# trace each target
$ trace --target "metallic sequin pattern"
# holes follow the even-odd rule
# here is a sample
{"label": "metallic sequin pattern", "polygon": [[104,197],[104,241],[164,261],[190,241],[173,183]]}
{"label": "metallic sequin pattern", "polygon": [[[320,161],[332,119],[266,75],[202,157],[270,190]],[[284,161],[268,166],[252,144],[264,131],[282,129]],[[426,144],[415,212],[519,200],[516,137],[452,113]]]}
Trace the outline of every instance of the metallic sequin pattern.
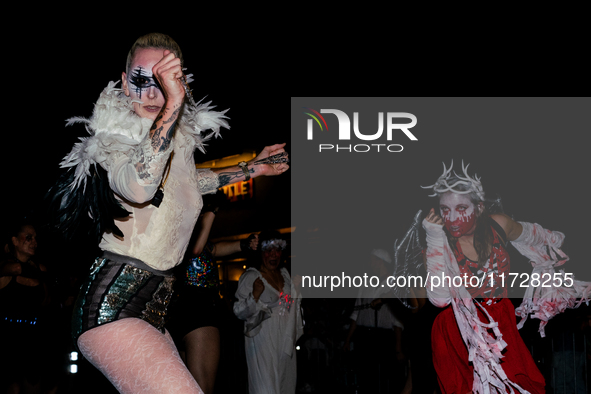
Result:
{"label": "metallic sequin pattern", "polygon": [[152,300],[147,303],[144,311],[142,311],[141,318],[160,330],[162,331],[164,326],[166,313],[172,294],[172,286],[174,282],[174,277],[164,277],[162,282],[159,285],[153,296]]}
{"label": "metallic sequin pattern", "polygon": [[209,288],[215,287],[219,285],[219,276],[217,267],[214,258],[210,252],[208,247],[206,247],[201,255],[190,260],[186,272],[186,285]]}
{"label": "metallic sequin pattern", "polygon": [[99,308],[97,321],[98,325],[115,320],[120,310],[129,300],[146,282],[153,274],[152,273],[129,265],[125,265],[105,296],[104,300]]}
{"label": "metallic sequin pattern", "polygon": [[97,257],[94,262],[90,269],[89,276],[83,286],[76,302],[73,312],[72,329],[72,333],[76,339],[81,333],[83,329],[82,324],[83,314],[83,310],[90,287],[92,283],[95,279],[97,274],[100,270],[105,264],[108,260],[101,257]]}

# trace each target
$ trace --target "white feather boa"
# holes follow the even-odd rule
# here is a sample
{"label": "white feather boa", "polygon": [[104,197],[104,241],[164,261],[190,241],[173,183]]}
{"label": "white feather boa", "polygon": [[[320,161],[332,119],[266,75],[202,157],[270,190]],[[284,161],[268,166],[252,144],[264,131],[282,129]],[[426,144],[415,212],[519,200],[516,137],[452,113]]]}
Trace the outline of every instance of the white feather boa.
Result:
{"label": "white feather boa", "polygon": [[[90,137],[81,137],[80,142],[75,144],[70,153],[66,155],[60,164],[61,168],[75,167],[75,177],[71,187],[76,188],[80,186],[86,187],[86,177],[90,175],[89,166],[98,164],[104,167],[110,155],[117,153],[122,153],[131,157],[133,153],[147,136],[154,121],[140,117],[134,112],[133,103],[141,101],[130,99],[116,86],[118,82],[111,81],[101,94],[95,105],[92,117],[88,119],[81,117],[74,117],[67,120],[67,126],[77,123],[84,123]],[[192,159],[195,148],[205,153],[205,142],[213,136],[220,137],[220,127],[230,128],[227,121],[226,110],[220,112],[212,110],[211,101],[203,104],[199,101],[195,106],[185,103],[178,119],[174,141],[174,150],[176,154],[181,154],[187,162]],[[208,129],[213,131],[207,135],[201,134]]]}

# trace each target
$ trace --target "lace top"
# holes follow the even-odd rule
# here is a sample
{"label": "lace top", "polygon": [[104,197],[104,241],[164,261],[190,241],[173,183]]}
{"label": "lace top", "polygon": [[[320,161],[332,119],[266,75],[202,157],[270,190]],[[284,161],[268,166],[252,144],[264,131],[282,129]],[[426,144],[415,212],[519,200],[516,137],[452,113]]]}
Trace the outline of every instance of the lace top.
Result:
{"label": "lace top", "polygon": [[[100,244],[100,249],[136,258],[157,270],[168,270],[181,262],[203,204],[201,195],[216,190],[219,183],[216,174],[209,170],[197,170],[192,159],[188,164],[180,155],[175,154],[172,159],[170,170],[164,189],[164,197],[161,204],[158,208],[150,204],[151,198],[158,188],[165,165],[160,165],[167,160],[153,159],[159,169],[154,171],[161,175],[142,179],[136,171],[134,160],[127,158],[120,159],[109,168],[109,179],[114,192],[120,199],[123,206],[131,215],[115,222],[125,236],[122,240],[111,233],[105,233]],[[149,143],[145,147],[151,150]],[[135,158],[143,156],[135,154]]]}

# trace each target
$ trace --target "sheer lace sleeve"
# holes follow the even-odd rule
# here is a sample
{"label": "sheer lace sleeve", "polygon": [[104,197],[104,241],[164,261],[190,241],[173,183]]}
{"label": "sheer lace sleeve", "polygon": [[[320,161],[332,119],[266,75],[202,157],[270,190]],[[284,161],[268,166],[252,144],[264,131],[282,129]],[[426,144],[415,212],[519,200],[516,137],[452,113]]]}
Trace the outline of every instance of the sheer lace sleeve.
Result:
{"label": "sheer lace sleeve", "polygon": [[244,334],[249,337],[253,337],[260,331],[262,322],[271,317],[271,310],[268,305],[261,301],[261,299],[257,302],[252,295],[253,283],[259,276],[259,272],[251,268],[244,273],[239,280],[238,289],[236,293],[237,300],[233,307],[234,314],[240,319],[245,321]]}
{"label": "sheer lace sleeve", "polygon": [[139,203],[143,203],[151,200],[159,186],[172,150],[172,145],[166,150],[159,152],[154,152],[148,133],[145,138],[133,151],[126,154],[123,153],[111,155],[110,160],[105,160],[105,166],[109,174],[109,183],[114,192],[119,195],[132,202]]}
{"label": "sheer lace sleeve", "polygon": [[215,193],[220,186],[219,179],[218,175],[209,169],[197,169],[197,182],[199,191],[202,195]]}

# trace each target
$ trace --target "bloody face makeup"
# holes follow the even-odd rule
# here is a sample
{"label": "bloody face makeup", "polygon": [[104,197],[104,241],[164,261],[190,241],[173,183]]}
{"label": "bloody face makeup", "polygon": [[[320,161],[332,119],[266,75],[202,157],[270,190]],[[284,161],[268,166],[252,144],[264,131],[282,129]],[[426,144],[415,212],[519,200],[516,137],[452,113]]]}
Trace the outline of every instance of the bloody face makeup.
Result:
{"label": "bloody face makeup", "polygon": [[440,198],[440,212],[446,228],[454,238],[458,238],[462,236],[472,234],[476,225],[476,208],[475,206],[467,195],[450,192],[445,192]]}

